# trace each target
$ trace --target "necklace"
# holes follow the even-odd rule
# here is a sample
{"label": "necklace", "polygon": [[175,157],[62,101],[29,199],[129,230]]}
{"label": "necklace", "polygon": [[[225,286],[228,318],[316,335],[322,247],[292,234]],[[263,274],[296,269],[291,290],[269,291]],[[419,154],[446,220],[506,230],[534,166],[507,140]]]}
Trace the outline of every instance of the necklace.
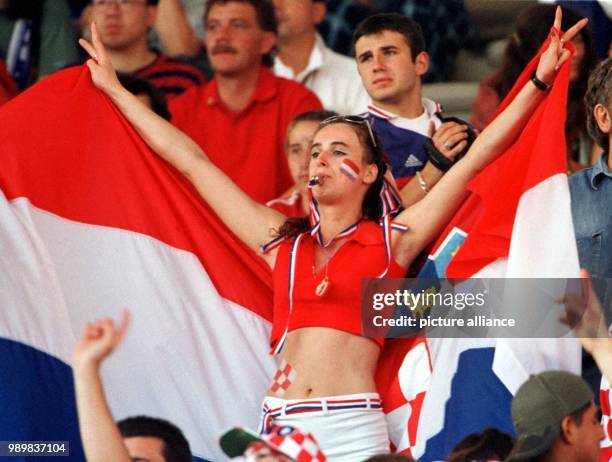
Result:
{"label": "necklace", "polygon": [[[342,244],[333,251],[330,256],[329,249],[336,240],[346,237],[354,233],[357,229],[360,220],[357,221],[340,232],[326,243],[324,243],[319,221],[311,231],[311,235],[316,237],[316,241],[324,253],[326,258],[325,263],[325,276],[321,282],[315,287],[315,295],[322,298],[327,292],[331,284],[328,274],[329,263],[331,259],[342,245]],[[313,264],[313,275],[315,275],[316,253],[316,247],[314,253],[315,264]]]}
{"label": "necklace", "polygon": [[[329,260],[325,265],[325,275],[321,282],[316,286],[315,293],[318,297],[323,297],[327,291],[330,285],[330,281],[328,275],[328,268]],[[313,268],[313,274],[314,272],[314,266]]]}
{"label": "necklace", "polygon": [[329,287],[329,278],[326,276],[317,286],[315,292],[316,296],[323,297],[327,291]]}
{"label": "necklace", "polygon": [[[315,290],[315,295],[319,297],[323,297],[327,292],[331,284],[328,271],[329,271],[329,264],[331,260],[336,253],[342,245],[342,244],[332,252],[330,251],[328,246],[321,246],[320,248],[323,253],[325,260],[325,275],[316,287]],[[313,271],[313,276],[315,276],[316,274],[315,262],[312,269]],[[316,262],[316,247],[314,257]]]}

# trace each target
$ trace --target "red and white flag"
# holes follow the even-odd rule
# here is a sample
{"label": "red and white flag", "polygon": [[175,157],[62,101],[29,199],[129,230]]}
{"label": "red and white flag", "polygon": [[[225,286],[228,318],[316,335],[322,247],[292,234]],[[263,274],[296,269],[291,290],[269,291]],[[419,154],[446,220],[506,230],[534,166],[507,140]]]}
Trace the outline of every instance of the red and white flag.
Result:
{"label": "red and white flag", "polygon": [[152,153],[108,99],[92,85],[88,69],[80,67],[54,74],[0,108],[0,345],[2,412],[0,416],[0,433],[5,440],[69,440],[71,455],[78,459],[80,447],[69,364],[72,350],[86,321],[105,316],[117,317],[124,306],[130,309],[134,318],[123,344],[102,367],[103,381],[115,419],[143,413],[168,419],[184,430],[196,456],[217,461],[223,457],[217,442],[222,432],[233,425],[258,426],[260,403],[275,368],[267,346],[271,313],[271,279],[269,269],[221,224],[182,175]]}
{"label": "red and white flag", "polygon": [[[570,207],[569,189],[566,174],[566,156],[564,130],[569,68],[567,63],[560,72],[552,89],[531,117],[520,136],[504,154],[474,179],[469,186],[471,194],[438,240],[421,273],[423,278],[572,278],[580,275]],[[383,354],[378,380],[388,418],[392,442],[398,451],[411,454],[422,461],[444,460],[456,443],[469,434],[492,426],[513,434],[509,403],[513,394],[529,374],[548,369],[564,369],[580,373],[580,348],[576,339],[452,338],[431,338],[417,342],[394,340]],[[537,57],[529,64],[498,111],[503,110],[529,79],[537,63]]]}

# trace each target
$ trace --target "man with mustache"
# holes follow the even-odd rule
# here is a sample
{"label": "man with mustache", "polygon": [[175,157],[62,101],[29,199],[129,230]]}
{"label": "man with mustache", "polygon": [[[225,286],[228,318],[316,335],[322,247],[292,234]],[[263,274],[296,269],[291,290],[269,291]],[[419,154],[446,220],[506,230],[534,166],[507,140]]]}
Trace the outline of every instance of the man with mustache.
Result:
{"label": "man with mustache", "polygon": [[196,141],[216,165],[254,199],[263,203],[280,195],[292,185],[284,149],[284,135],[291,120],[300,113],[321,108],[320,102],[313,93],[298,83],[275,76],[271,71],[277,35],[277,24],[273,5],[270,0],[209,0],[204,13],[205,33],[205,45],[215,77],[207,85],[189,90],[171,103],[172,122]]}
{"label": "man with mustache", "polygon": [[171,97],[178,95],[190,87],[201,84],[206,81],[204,74],[196,67],[185,62],[167,57],[148,47],[147,36],[149,28],[153,26],[156,18],[158,0],[91,0],[91,20],[95,22],[102,42],[109,52],[113,66],[117,71],[145,79],[161,90],[166,96]]}

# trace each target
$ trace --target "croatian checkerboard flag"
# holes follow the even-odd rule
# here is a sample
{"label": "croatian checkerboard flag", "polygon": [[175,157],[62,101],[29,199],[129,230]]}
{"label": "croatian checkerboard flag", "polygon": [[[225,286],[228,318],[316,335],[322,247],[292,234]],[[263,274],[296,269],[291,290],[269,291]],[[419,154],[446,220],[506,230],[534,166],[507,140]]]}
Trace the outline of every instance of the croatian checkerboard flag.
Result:
{"label": "croatian checkerboard flag", "polygon": [[[580,275],[571,214],[569,190],[566,175],[566,157],[564,127],[569,68],[567,63],[560,72],[552,89],[530,119],[522,133],[506,153],[477,176],[468,187],[472,193],[437,242],[421,273],[422,277],[473,278],[572,278]],[[394,340],[382,359],[378,381],[387,414],[392,442],[399,452],[409,453],[424,462],[444,459],[457,442],[469,434],[492,426],[513,434],[509,403],[517,388],[533,373],[549,369],[564,369],[580,373],[580,349],[576,339],[437,339]],[[500,112],[528,80],[537,62],[533,59],[502,106]],[[390,384],[385,377],[394,377]]]}
{"label": "croatian checkerboard flag", "polygon": [[107,98],[91,84],[88,69],[79,66],[54,75],[0,107],[0,440],[69,440],[71,460],[84,460],[80,446],[70,367],[71,351],[86,321],[105,316],[118,317],[123,307],[129,307],[134,318],[123,344],[103,365],[102,376],[114,418],[143,414],[169,419],[183,429],[197,457],[212,460],[224,460],[217,443],[219,435],[230,426],[257,427],[261,399],[275,368],[267,349],[271,301],[270,273],[261,260],[236,241],[179,173],[152,153]]}

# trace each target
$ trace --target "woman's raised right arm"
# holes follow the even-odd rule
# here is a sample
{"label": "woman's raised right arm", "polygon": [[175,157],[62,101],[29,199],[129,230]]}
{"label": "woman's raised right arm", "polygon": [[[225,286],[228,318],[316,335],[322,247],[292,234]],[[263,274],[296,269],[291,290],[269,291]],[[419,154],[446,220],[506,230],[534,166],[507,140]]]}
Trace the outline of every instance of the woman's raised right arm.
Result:
{"label": "woman's raised right arm", "polygon": [[[286,217],[278,212],[254,201],[243,191],[222,171],[211,162],[199,146],[192,139],[149,109],[146,105],[124,88],[118,80],[107,53],[99,38],[93,22],[91,32],[92,44],[81,38],[79,42],[92,58],[87,61],[87,65],[90,69],[93,83],[106,94],[128,120],[151,149],[174,166],[190,180],[203,198],[231,230],[252,249],[259,253],[260,246],[273,238],[272,229],[278,229],[284,222]],[[275,260],[275,251],[263,257],[272,267]]]}

